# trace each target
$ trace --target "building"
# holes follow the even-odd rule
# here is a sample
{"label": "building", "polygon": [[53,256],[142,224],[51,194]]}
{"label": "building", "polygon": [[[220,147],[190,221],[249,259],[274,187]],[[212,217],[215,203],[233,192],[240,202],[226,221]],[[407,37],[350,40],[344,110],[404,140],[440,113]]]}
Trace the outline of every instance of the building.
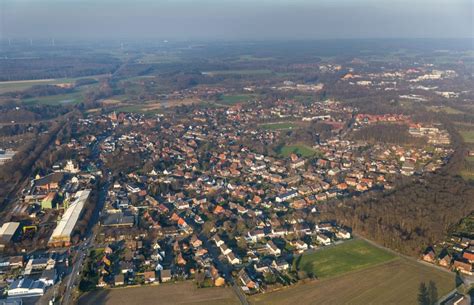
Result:
{"label": "building", "polygon": [[4,247],[7,243],[8,244],[15,235],[18,230],[20,223],[18,222],[6,222],[8,223],[4,223],[0,229],[0,248]]}
{"label": "building", "polygon": [[7,293],[9,297],[29,297],[42,296],[44,293],[46,285],[40,281],[35,281],[29,278],[24,278],[22,279],[18,279],[13,282],[9,287]]}
{"label": "building", "polygon": [[54,230],[48,243],[49,246],[58,247],[65,246],[69,246],[71,243],[71,239],[74,228],[82,213],[84,206],[86,202],[89,197],[91,190],[84,190],[76,192],[75,199],[70,205],[63,215],[63,216]]}
{"label": "building", "polygon": [[1,149],[0,150],[0,165],[1,165],[11,160],[15,154],[15,151],[7,150],[6,151]]}

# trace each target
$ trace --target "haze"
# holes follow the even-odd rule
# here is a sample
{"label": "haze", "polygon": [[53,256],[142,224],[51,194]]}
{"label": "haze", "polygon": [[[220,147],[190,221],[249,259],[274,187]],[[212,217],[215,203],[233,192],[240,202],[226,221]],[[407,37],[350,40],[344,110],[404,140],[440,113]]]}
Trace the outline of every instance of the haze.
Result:
{"label": "haze", "polygon": [[342,38],[473,38],[473,2],[469,0],[423,0],[413,1],[363,0],[318,1],[288,0],[241,0],[237,1],[223,0],[160,0],[156,1],[134,0],[115,1],[109,0],[76,0],[70,1],[48,0],[3,0],[1,6],[1,23],[0,34],[3,39],[12,38],[101,39],[173,39],[180,40],[201,39],[234,40],[246,39],[253,40]]}

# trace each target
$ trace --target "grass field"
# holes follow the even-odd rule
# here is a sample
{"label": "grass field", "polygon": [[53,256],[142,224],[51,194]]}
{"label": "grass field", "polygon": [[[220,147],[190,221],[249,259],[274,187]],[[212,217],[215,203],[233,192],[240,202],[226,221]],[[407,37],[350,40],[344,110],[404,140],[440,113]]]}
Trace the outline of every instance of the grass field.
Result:
{"label": "grass field", "polygon": [[291,122],[280,122],[276,123],[272,123],[262,124],[258,126],[261,128],[271,130],[286,130],[295,128],[297,125]]}
{"label": "grass field", "polygon": [[430,106],[426,108],[430,111],[439,112],[444,112],[448,114],[462,114],[463,112],[454,108],[447,106],[438,107],[436,106]]}
{"label": "grass field", "polygon": [[94,75],[94,76],[75,78],[66,78],[50,79],[30,80],[12,81],[4,82],[0,82],[0,95],[7,92],[22,91],[28,89],[35,85],[49,85],[63,83],[67,83],[74,82],[79,79],[88,78],[92,78],[97,79],[102,75]]}
{"label": "grass field", "polygon": [[242,94],[240,95],[225,95],[221,96],[218,102],[218,103],[228,105],[232,105],[244,102],[246,102],[255,98],[256,96],[257,95],[247,94]]}
{"label": "grass field", "polygon": [[82,93],[80,92],[74,92],[72,93],[55,95],[40,97],[25,99],[21,101],[24,103],[36,104],[51,105],[56,105],[63,104],[65,105],[70,104],[74,104],[82,102],[83,98]]}
{"label": "grass field", "polygon": [[391,304],[416,305],[419,286],[421,282],[435,281],[439,296],[443,296],[455,287],[455,274],[442,271],[403,258],[399,258],[385,263],[331,278],[304,284],[299,284],[277,292],[253,296],[250,300],[252,305],[261,305],[272,304],[276,305],[297,304],[301,305],[318,304],[349,304],[353,305],[382,304]]}
{"label": "grass field", "polygon": [[302,144],[295,144],[291,145],[286,145],[281,148],[278,152],[278,154],[282,157],[288,157],[293,153],[299,154],[300,155],[304,157],[310,157],[318,155],[319,153],[318,151],[314,149],[309,146]]}
{"label": "grass field", "polygon": [[321,250],[307,255],[303,255],[298,264],[299,268],[309,273],[315,274],[317,278],[322,279],[336,276],[347,272],[361,269],[395,259],[396,256],[390,253],[375,247],[362,240],[352,240],[337,246]]}
{"label": "grass field", "polygon": [[202,305],[206,304],[213,305],[236,305],[240,303],[230,288],[206,288],[198,289],[194,283],[189,281],[174,284],[172,283],[153,286],[149,286],[100,290],[95,291],[85,294],[79,299],[77,304],[86,305],[127,305],[150,304],[173,304]]}
{"label": "grass field", "polygon": [[463,138],[466,143],[474,143],[474,130],[460,130],[459,132]]}
{"label": "grass field", "polygon": [[250,69],[244,70],[246,69],[242,70],[229,70],[209,71],[203,72],[203,74],[210,75],[254,75],[271,74],[272,72],[271,70],[265,69],[256,69],[254,70]]}

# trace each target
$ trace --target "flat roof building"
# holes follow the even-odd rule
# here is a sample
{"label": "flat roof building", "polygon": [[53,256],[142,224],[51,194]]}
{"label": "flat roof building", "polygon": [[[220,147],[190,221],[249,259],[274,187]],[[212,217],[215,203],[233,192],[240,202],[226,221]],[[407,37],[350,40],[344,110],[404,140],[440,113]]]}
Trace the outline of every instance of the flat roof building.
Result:
{"label": "flat roof building", "polygon": [[0,229],[0,246],[4,246],[4,245],[8,244],[16,233],[21,223],[17,222],[7,222],[2,225]]}
{"label": "flat roof building", "polygon": [[81,190],[76,193],[74,201],[70,205],[63,215],[61,219],[56,227],[53,232],[48,243],[49,246],[55,246],[59,247],[64,246],[69,246],[71,243],[71,239],[73,231],[82,213],[84,206],[86,202],[89,197],[91,190]]}
{"label": "flat roof building", "polygon": [[8,289],[7,293],[9,298],[12,297],[29,297],[40,296],[44,294],[45,288],[45,284],[40,281],[35,281],[29,278],[21,278],[23,279],[18,279],[12,282]]}

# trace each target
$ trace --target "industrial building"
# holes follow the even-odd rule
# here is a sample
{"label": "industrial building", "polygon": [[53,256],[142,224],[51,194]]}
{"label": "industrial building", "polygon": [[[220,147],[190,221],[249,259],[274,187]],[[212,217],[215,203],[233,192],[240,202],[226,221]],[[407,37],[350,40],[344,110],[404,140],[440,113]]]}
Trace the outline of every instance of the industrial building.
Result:
{"label": "industrial building", "polygon": [[18,222],[6,222],[8,223],[4,223],[0,229],[0,247],[3,247],[10,242],[18,230],[20,223]]}
{"label": "industrial building", "polygon": [[57,247],[68,246],[71,244],[71,240],[72,234],[77,223],[81,215],[86,202],[90,194],[91,190],[83,190],[77,192],[74,197],[73,201],[65,212],[58,224],[54,230],[48,243],[49,246]]}
{"label": "industrial building", "polygon": [[23,279],[18,279],[12,282],[8,289],[7,293],[9,298],[14,297],[29,297],[40,296],[44,294],[45,289],[46,285],[42,282],[33,280],[29,278],[21,278]]}

